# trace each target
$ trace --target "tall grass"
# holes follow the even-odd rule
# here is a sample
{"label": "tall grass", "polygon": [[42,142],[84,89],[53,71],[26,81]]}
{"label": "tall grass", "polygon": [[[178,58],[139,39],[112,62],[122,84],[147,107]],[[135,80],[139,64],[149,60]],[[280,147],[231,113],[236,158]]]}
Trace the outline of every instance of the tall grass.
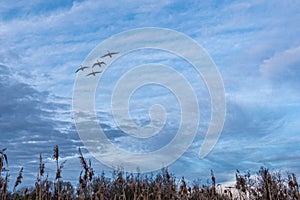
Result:
{"label": "tall grass", "polygon": [[56,168],[55,183],[57,184],[54,184],[54,195],[58,198],[56,199],[61,200],[61,195],[62,197],[61,190],[62,190],[61,181],[62,176],[61,175],[62,170],[67,160],[65,160],[59,164],[59,149],[57,144],[54,148],[53,159],[55,160],[56,164]]}
{"label": "tall grass", "polygon": [[198,181],[190,183],[183,177],[179,179],[172,174],[170,174],[168,169],[162,169],[160,173],[153,175],[137,173],[126,173],[121,170],[114,171],[111,177],[107,177],[103,171],[101,175],[96,176],[90,160],[86,160],[80,148],[78,150],[79,155],[78,158],[82,168],[78,178],[78,184],[75,189],[71,183],[63,181],[62,172],[64,165],[67,161],[60,161],[58,146],[55,146],[53,152],[53,158],[56,164],[56,173],[52,180],[49,180],[48,174],[45,175],[45,166],[42,155],[40,153],[39,165],[39,169],[34,187],[29,188],[25,187],[19,189],[23,178],[23,168],[20,169],[13,188],[13,192],[8,190],[9,173],[8,168],[8,159],[6,153],[6,148],[0,150],[0,198],[3,200],[9,199],[38,200],[63,200],[75,199],[82,200],[179,200],[277,200],[300,200],[299,187],[296,175],[292,173],[287,173],[285,177],[281,172],[270,172],[267,168],[261,167],[255,175],[248,172],[242,173],[237,170],[235,174],[236,179],[234,185],[226,187],[218,183],[213,171],[210,172],[210,179],[205,185]]}
{"label": "tall grass", "polygon": [[[0,158],[0,192],[1,198],[2,200],[6,200],[7,196],[8,177],[9,176],[8,171],[8,160],[5,150],[6,152],[6,148],[2,148],[4,149],[0,150],[1,157]],[[2,175],[5,174],[5,176]]]}

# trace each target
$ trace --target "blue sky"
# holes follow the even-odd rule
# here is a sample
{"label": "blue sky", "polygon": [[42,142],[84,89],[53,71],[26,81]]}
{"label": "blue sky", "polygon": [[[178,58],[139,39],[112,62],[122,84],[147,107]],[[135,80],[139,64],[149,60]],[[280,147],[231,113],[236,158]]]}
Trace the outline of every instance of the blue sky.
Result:
{"label": "blue sky", "polygon": [[[53,147],[58,144],[61,151],[61,160],[68,159],[62,174],[64,179],[76,182],[81,169],[76,148],[83,146],[75,128],[72,111],[72,99],[74,83],[76,76],[74,72],[87,56],[99,43],[115,34],[135,28],[150,27],[168,28],[185,34],[195,40],[207,51],[220,71],[225,86],[227,111],[224,128],[217,144],[211,153],[202,160],[197,157],[199,150],[199,143],[203,138],[209,116],[209,98],[202,81],[197,82],[192,70],[181,70],[194,87],[201,102],[199,106],[203,120],[199,127],[199,134],[192,145],[180,159],[170,166],[171,171],[180,176],[184,174],[190,179],[197,177],[205,180],[213,168],[218,180],[224,182],[234,179],[233,172],[237,169],[254,171],[263,165],[275,170],[288,170],[300,175],[300,139],[299,134],[300,120],[300,25],[300,4],[297,0],[285,1],[159,1],[153,0],[142,3],[138,1],[63,1],[4,1],[0,3],[0,95],[0,135],[1,147],[8,147],[7,151],[12,182],[20,166],[24,167],[24,184],[33,184],[38,170],[38,161],[39,153],[43,153],[49,175],[53,178],[55,165],[51,157]],[[135,94],[137,98],[134,112],[136,123],[149,120],[143,109],[153,102],[164,104],[169,112],[175,112],[167,124],[176,124],[176,102],[173,97],[166,96],[168,92],[160,88],[152,88],[158,90],[157,96],[145,96],[146,91],[152,90],[146,88]],[[111,114],[103,104],[98,104],[98,116],[113,141],[121,146],[126,146],[134,150],[143,148],[138,145],[128,146],[132,141],[122,135],[112,122]],[[176,66],[189,66],[181,60],[176,60],[163,52],[142,52],[137,52],[136,60],[124,60],[131,65],[139,65],[149,60]],[[103,170],[111,170],[94,159],[85,151],[87,157],[91,158],[98,174]],[[115,73],[112,78],[105,76],[107,85],[104,89],[109,90],[119,74]],[[164,131],[171,134],[174,127],[170,125]],[[100,85],[96,97],[103,96]],[[116,62],[115,66],[122,70],[120,63]],[[160,138],[161,145],[166,142]]]}

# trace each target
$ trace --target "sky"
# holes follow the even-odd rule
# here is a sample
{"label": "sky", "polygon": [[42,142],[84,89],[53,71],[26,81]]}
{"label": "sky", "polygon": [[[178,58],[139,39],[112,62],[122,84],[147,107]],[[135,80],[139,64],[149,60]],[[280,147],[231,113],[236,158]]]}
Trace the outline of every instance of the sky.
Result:
{"label": "sky", "polygon": [[[155,137],[142,141],[124,134],[114,121],[111,109],[111,94],[115,85],[127,71],[144,64],[157,63],[170,66],[185,77],[196,93],[200,110],[199,123],[194,141],[180,158],[170,165],[169,169],[179,177],[185,175],[189,181],[199,177],[205,183],[212,168],[219,182],[229,182],[233,180],[235,170],[256,172],[262,165],[274,170],[290,171],[300,175],[300,92],[300,25],[300,2],[295,0],[281,1],[254,0],[246,1],[180,1],[151,0],[143,2],[139,1],[71,1],[42,1],[38,0],[24,1],[7,1],[1,0],[0,8],[0,148],[7,147],[11,184],[16,179],[19,168],[24,166],[24,176],[23,185],[33,186],[38,170],[39,155],[42,153],[49,177],[54,177],[55,165],[52,155],[54,146],[58,145],[60,149],[60,161],[67,160],[62,173],[63,179],[76,184],[80,173],[80,163],[78,157],[78,147],[82,148],[86,158],[91,159],[96,173],[100,174],[104,169],[109,175],[112,170],[93,157],[84,146],[77,130],[73,107],[75,82],[82,75],[73,73],[82,64],[88,64],[92,51],[104,54],[109,48],[98,52],[97,46],[114,35],[136,28],[153,27],[166,28],[186,35],[201,45],[213,61],[219,72],[224,84],[226,103],[226,114],[224,126],[219,139],[211,152],[203,160],[198,157],[199,150],[210,121],[211,100],[203,79],[199,78],[190,63],[169,52],[147,49],[136,50],[120,57],[107,67],[98,83],[90,79],[95,85],[95,99],[96,120],[112,143],[131,152],[144,152],[155,150],[167,144],[174,135],[180,123],[180,103],[170,91],[159,85],[144,86],[135,91],[129,103],[132,120],[135,124],[144,126],[150,123],[149,108],[155,104],[161,104],[167,113],[164,127]],[[174,81],[170,75],[158,74],[170,82]],[[134,80],[140,75],[134,75]]]}

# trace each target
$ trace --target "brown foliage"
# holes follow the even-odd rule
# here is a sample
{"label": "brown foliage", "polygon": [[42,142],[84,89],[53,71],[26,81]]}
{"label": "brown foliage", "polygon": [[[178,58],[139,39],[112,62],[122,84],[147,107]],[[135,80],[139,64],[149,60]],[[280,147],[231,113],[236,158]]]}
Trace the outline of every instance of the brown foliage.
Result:
{"label": "brown foliage", "polygon": [[202,185],[198,182],[190,183],[183,177],[179,180],[166,169],[162,169],[161,173],[153,175],[126,173],[121,170],[113,172],[112,178],[105,177],[104,171],[100,176],[96,176],[90,160],[87,162],[80,148],[78,149],[79,153],[79,158],[82,170],[79,176],[79,181],[76,192],[71,183],[62,181],[61,172],[66,161],[59,162],[59,148],[55,145],[53,157],[57,165],[57,169],[56,174],[52,182],[48,180],[48,175],[44,176],[45,171],[45,167],[41,153],[40,156],[39,171],[35,185],[35,188],[24,188],[23,191],[16,191],[17,186],[21,183],[23,176],[23,168],[21,168],[12,193],[7,190],[7,185],[9,176],[8,172],[4,166],[4,162],[8,168],[8,161],[5,152],[6,149],[2,149],[0,160],[0,197],[2,200],[9,199],[35,199],[39,200],[54,199],[68,199],[113,200],[167,200],[171,199],[176,200],[209,200],[213,199],[217,200],[238,200],[242,199],[261,200],[300,200],[299,187],[296,175],[292,173],[288,173],[284,178],[280,172],[270,172],[267,168],[261,167],[256,175],[252,175],[248,172],[242,174],[237,169],[235,186],[224,187],[220,184],[217,184],[217,180],[213,172],[210,173],[211,179],[209,179],[210,184]]}

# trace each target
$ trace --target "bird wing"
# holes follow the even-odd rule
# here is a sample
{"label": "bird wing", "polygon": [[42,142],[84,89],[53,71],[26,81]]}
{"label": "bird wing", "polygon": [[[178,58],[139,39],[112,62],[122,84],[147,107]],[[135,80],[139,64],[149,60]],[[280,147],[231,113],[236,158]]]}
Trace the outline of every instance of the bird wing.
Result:
{"label": "bird wing", "polygon": [[107,54],[106,54],[100,57],[103,58],[109,56],[108,52]]}
{"label": "bird wing", "polygon": [[82,69],[80,68],[76,70],[75,73],[76,73]]}
{"label": "bird wing", "polygon": [[94,75],[95,77],[95,74],[100,73],[102,73],[102,71],[96,71],[92,72],[86,75],[87,76]]}
{"label": "bird wing", "polygon": [[85,69],[90,67],[85,66],[83,67],[78,68],[75,72],[76,73],[81,70],[83,71]]}

